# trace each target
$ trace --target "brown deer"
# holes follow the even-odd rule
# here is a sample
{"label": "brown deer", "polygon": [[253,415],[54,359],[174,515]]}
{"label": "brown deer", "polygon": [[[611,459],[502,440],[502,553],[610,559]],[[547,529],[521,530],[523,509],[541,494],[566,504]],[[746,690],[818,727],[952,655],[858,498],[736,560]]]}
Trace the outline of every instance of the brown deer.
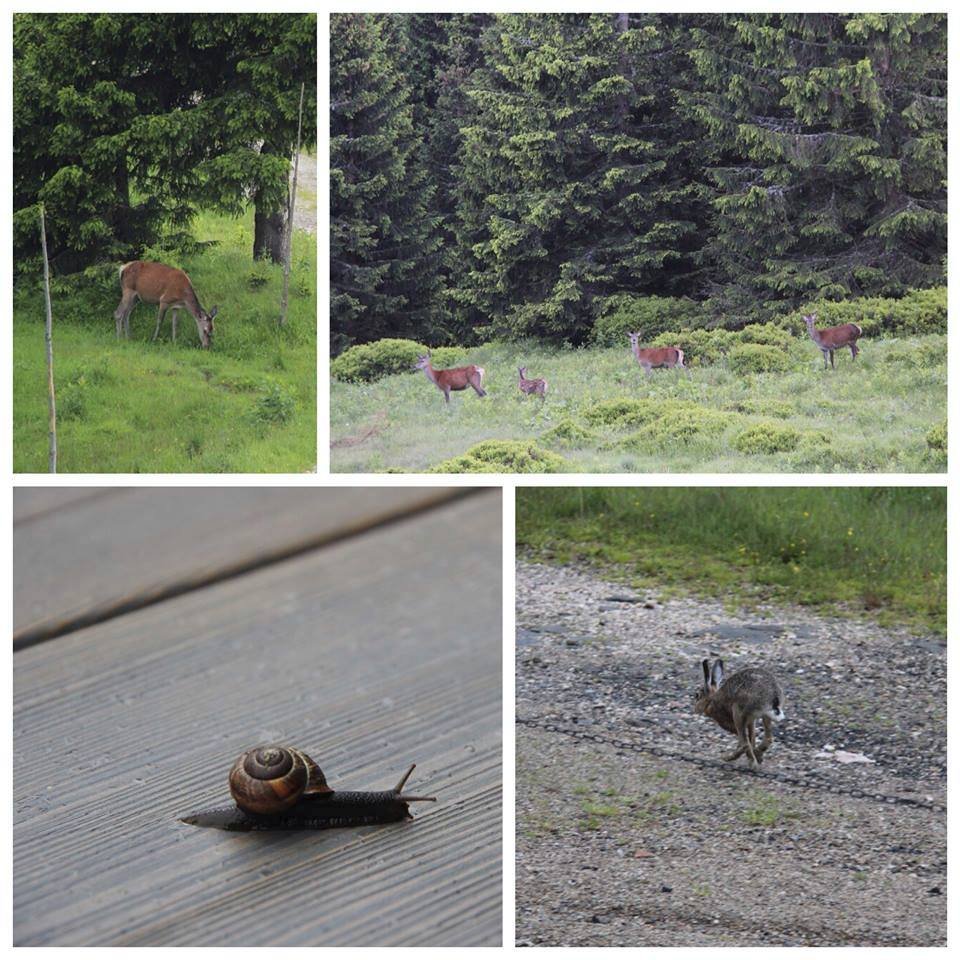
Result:
{"label": "brown deer", "polygon": [[828,354],[830,367],[834,369],[834,350],[849,346],[853,360],[859,352],[856,341],[863,334],[860,326],[854,323],[848,323],[832,328],[816,329],[815,325],[817,314],[803,316],[809,335],[822,352],[826,369]]}
{"label": "brown deer", "polygon": [[209,313],[203,310],[186,273],[181,270],[155,262],[135,261],[123,265],[120,269],[121,300],[114,314],[117,337],[123,335],[129,339],[129,316],[137,301],[159,305],[157,323],[153,339],[157,339],[165,313],[171,308],[172,338],[176,342],[178,311],[185,308],[195,319],[202,348],[209,348],[214,331],[214,319],[218,309],[215,305]]}
{"label": "brown deer", "polygon": [[628,333],[633,354],[637,362],[645,371],[647,377],[651,376],[652,368],[671,368],[678,366],[685,370],[683,350],[675,347],[649,348],[643,349],[639,347],[639,333]]}
{"label": "brown deer", "polygon": [[530,379],[526,379],[526,367],[519,367],[519,388],[522,393],[528,395],[532,394],[537,395],[544,399],[547,391],[547,382],[544,378]]}
{"label": "brown deer", "polygon": [[480,397],[486,396],[486,392],[482,387],[482,380],[485,373],[484,368],[473,365],[443,370],[435,370],[431,365],[429,352],[425,355],[419,356],[413,369],[419,369],[443,392],[446,403],[449,403],[449,396],[451,391],[463,391],[470,385]]}

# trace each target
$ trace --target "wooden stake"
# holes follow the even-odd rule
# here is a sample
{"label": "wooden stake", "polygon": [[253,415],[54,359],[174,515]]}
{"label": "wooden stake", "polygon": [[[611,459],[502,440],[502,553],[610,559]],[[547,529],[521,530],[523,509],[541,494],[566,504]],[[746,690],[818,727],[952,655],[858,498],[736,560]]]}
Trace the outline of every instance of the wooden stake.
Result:
{"label": "wooden stake", "polygon": [[48,389],[49,473],[57,473],[57,467],[56,408],[53,363],[52,330],[52,310],[50,290],[49,269],[45,227],[44,206],[41,202],[39,206],[40,212],[41,237],[44,268],[44,280],[46,315],[45,334]]}
{"label": "wooden stake", "polygon": [[294,156],[294,167],[292,187],[290,191],[286,229],[286,235],[284,239],[284,259],[283,284],[280,316],[279,321],[280,325],[285,325],[287,316],[289,279],[291,265],[293,221],[298,176],[299,156],[301,141],[302,118],[305,84],[302,82],[299,105],[297,141]]}

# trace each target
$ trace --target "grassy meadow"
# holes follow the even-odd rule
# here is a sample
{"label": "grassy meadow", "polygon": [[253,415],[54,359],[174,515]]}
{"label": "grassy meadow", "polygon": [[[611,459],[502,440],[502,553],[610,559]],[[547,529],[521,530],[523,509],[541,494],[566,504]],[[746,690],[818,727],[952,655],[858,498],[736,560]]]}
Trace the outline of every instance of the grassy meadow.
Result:
{"label": "grassy meadow", "polygon": [[[790,337],[784,371],[755,373],[732,369],[726,360],[702,366],[694,355],[689,371],[657,370],[646,380],[626,345],[614,348],[557,349],[534,344],[494,343],[463,351],[447,364],[474,363],[485,368],[487,397],[479,398],[471,391],[453,394],[448,408],[441,393],[421,372],[398,373],[370,383],[331,382],[331,471],[338,472],[426,471],[439,465],[446,471],[472,468],[455,459],[482,441],[519,441],[510,457],[523,445],[545,455],[526,459],[531,472],[938,472],[946,469],[946,336],[930,335],[894,339],[861,339],[861,355],[853,363],[848,352],[837,352],[835,370],[824,370],[820,352],[807,338]],[[528,366],[527,377],[545,377],[550,385],[545,402],[518,394],[516,367]],[[511,466],[497,466],[496,450],[486,466],[510,472]]]}
{"label": "grassy meadow", "polygon": [[946,631],[946,491],[941,488],[624,488],[518,487],[516,511],[517,543],[523,555],[553,564],[584,560],[635,586],[658,589],[661,596],[684,593],[723,597],[733,605],[769,600],[813,605],[834,613],[871,616],[885,623],[899,623],[941,634]]}
{"label": "grassy meadow", "polygon": [[[304,472],[316,468],[316,241],[305,231],[294,232],[287,325],[281,329],[276,323],[282,286],[282,267],[251,260],[253,217],[251,210],[241,219],[205,214],[197,218],[192,233],[209,247],[182,263],[204,308],[219,306],[212,349],[200,350],[195,322],[185,310],[180,312],[177,343],[172,344],[169,310],[159,340],[152,342],[158,308],[138,302],[130,316],[130,340],[116,340],[113,313],[121,297],[117,268],[91,279],[57,280],[53,293],[54,363],[57,391],[59,472]],[[21,283],[14,293],[14,471],[45,472],[47,468],[47,406],[42,285]],[[153,251],[143,258],[164,260],[163,251]]]}

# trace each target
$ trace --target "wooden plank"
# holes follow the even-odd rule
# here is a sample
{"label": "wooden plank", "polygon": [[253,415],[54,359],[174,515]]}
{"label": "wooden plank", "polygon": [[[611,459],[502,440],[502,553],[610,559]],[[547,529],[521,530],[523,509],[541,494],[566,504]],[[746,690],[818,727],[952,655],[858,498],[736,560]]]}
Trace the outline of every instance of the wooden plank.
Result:
{"label": "wooden plank", "polygon": [[59,487],[14,488],[13,511],[13,520],[14,526],[30,523],[58,510],[65,510],[92,499],[117,495],[120,491],[116,488],[80,487],[69,488]]}
{"label": "wooden plank", "polygon": [[458,490],[413,488],[258,488],[164,488],[161,496],[152,488],[124,488],[76,499],[76,490],[14,490],[14,506],[22,521],[14,526],[14,645],[22,646],[110,615],[118,608],[135,607],[217,576],[233,567],[257,563],[272,552],[292,550],[458,495]]}
{"label": "wooden plank", "polygon": [[[501,928],[501,494],[491,491],[14,654],[14,942],[20,945],[498,945]],[[314,755],[334,786],[363,789],[390,786],[409,761],[419,763],[410,787],[439,796],[438,804],[418,804],[412,822],[367,828],[286,834],[233,834],[181,824],[179,816],[227,799],[226,773],[241,750],[264,741],[290,742]]]}

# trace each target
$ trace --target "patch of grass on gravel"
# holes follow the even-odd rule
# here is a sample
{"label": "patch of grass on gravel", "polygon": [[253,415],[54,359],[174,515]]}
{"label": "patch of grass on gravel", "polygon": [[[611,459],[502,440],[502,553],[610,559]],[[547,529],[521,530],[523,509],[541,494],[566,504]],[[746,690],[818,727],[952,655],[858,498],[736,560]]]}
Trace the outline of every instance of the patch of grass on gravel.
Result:
{"label": "patch of grass on gravel", "polygon": [[946,496],[942,488],[616,488],[522,487],[517,489],[517,542],[534,560],[557,563],[588,562],[603,570],[605,575],[643,589],[658,587],[661,596],[694,595],[722,597],[733,607],[768,601],[808,605],[832,614],[868,616],[885,625],[901,624],[942,634],[946,631]]}

